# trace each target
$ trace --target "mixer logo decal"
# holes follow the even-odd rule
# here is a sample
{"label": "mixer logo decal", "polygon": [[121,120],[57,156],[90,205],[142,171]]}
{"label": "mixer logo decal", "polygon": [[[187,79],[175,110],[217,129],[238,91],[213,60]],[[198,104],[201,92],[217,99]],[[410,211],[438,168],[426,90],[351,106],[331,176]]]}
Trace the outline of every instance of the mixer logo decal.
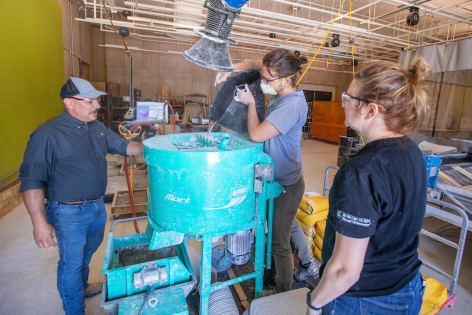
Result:
{"label": "mixer logo decal", "polygon": [[181,198],[176,197],[171,194],[167,194],[165,198],[167,200],[168,200],[180,203],[184,202],[189,204],[190,200],[188,197],[187,199]]}
{"label": "mixer logo decal", "polygon": [[247,187],[241,187],[239,188],[232,189],[232,190],[231,194],[232,198],[229,203],[224,206],[220,207],[216,207],[212,208],[204,207],[203,210],[216,210],[223,209],[235,206],[243,202],[247,195],[248,191]]}

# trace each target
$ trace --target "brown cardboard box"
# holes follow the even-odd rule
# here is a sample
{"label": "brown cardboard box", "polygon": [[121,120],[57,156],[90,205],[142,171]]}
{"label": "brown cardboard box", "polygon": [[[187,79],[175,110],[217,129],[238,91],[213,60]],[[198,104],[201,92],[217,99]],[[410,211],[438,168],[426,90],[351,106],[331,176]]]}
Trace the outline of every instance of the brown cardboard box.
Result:
{"label": "brown cardboard box", "polygon": [[171,94],[170,87],[168,86],[159,86],[158,89],[158,95],[162,97],[167,97],[171,96]]}
{"label": "brown cardboard box", "polygon": [[106,82],[102,82],[92,81],[90,82],[95,89],[99,91],[106,92]]}
{"label": "brown cardboard box", "polygon": [[107,87],[106,91],[108,95],[117,96],[119,96],[119,84],[117,83],[107,83]]}
{"label": "brown cardboard box", "polygon": [[119,84],[119,95],[122,96],[130,96],[130,88],[129,84]]}

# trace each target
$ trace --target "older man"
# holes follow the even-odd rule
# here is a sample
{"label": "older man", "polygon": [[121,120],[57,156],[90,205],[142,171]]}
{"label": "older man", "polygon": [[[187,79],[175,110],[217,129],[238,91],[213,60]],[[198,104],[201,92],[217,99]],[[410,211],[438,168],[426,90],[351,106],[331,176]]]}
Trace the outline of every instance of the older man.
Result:
{"label": "older man", "polygon": [[[103,240],[105,226],[107,215],[103,200],[107,184],[107,167],[106,154],[134,155],[142,153],[143,147],[141,143],[133,142],[121,138],[100,122],[96,121],[100,106],[98,98],[106,93],[96,90],[88,81],[77,78],[70,78],[61,89],[60,96],[64,103],[65,109],[62,114],[39,127],[31,134],[20,170],[21,190],[23,194],[26,207],[32,219],[34,239],[39,248],[47,248],[51,246],[58,246],[60,256],[57,273],[57,285],[66,314],[85,314],[84,297],[90,297],[101,293],[102,283],[88,283],[89,264],[93,255]],[[45,208],[45,198],[48,202]]]}

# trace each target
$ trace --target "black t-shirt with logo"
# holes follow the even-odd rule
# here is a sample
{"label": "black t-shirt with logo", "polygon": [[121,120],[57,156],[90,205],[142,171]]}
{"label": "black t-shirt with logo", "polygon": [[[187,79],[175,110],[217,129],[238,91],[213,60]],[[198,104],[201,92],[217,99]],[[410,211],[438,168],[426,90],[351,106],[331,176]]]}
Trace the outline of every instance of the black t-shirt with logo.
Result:
{"label": "black t-shirt with logo", "polygon": [[321,274],[326,264],[331,257],[334,249],[336,232],[351,238],[365,238],[370,237],[360,278],[344,295],[358,298],[389,295],[398,291],[414,278],[421,265],[417,251],[419,236],[423,221],[426,207],[427,179],[426,170],[421,152],[415,143],[407,137],[381,139],[369,143],[351,160],[346,163],[336,174],[329,196],[329,211],[323,244]]}

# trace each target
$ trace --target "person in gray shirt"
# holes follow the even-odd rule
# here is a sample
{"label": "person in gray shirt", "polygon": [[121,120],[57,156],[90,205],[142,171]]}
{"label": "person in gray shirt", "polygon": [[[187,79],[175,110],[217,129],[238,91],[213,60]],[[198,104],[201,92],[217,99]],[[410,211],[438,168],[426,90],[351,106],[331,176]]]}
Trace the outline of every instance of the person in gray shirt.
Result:
{"label": "person in gray shirt", "polygon": [[[274,202],[272,249],[276,270],[275,282],[277,286],[271,290],[265,291],[264,295],[288,291],[292,285],[294,268],[290,242],[292,229],[297,236],[291,240],[303,240],[304,244],[296,244],[294,248],[307,247],[305,238],[300,236],[301,231],[295,219],[296,213],[304,193],[305,186],[302,169],[301,146],[302,128],[306,123],[308,107],[303,91],[295,88],[297,77],[307,60],[307,57],[297,57],[290,51],[286,49],[277,49],[265,55],[262,61],[250,60],[235,64],[236,70],[246,70],[253,69],[261,71],[261,88],[265,94],[273,95],[268,107],[265,120],[260,124],[257,115],[254,98],[246,84],[246,90],[238,90],[236,99],[248,106],[248,130],[251,140],[264,143],[264,152],[272,157],[275,167],[275,180],[281,184],[285,190]],[[316,271],[308,256],[308,260],[302,261],[298,279],[303,280],[309,276],[316,277]],[[229,73],[217,73],[216,83],[224,81]]]}

